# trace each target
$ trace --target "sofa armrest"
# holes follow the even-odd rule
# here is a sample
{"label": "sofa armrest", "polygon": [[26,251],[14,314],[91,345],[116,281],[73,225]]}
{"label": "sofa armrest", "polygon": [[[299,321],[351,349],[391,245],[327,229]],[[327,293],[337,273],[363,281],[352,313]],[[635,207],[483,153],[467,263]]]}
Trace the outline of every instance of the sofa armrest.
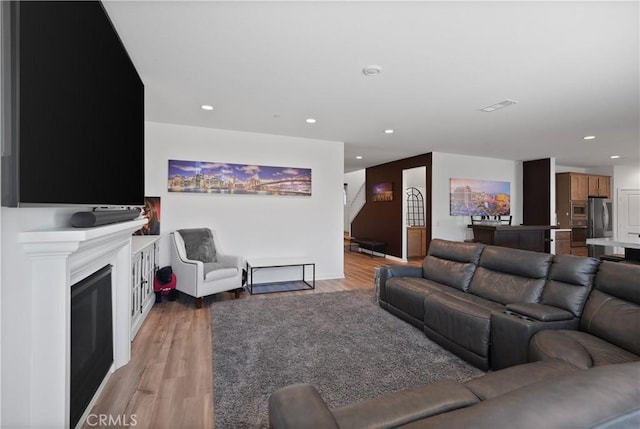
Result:
{"label": "sofa armrest", "polygon": [[380,267],[380,279],[382,284],[382,281],[392,277],[423,277],[423,272],[421,266],[400,265],[384,265]]}
{"label": "sofa armrest", "polygon": [[542,304],[534,303],[519,303],[515,304],[506,304],[507,311],[517,316],[520,315],[535,320],[545,322],[568,320],[574,319],[574,315],[568,311],[560,308]]}
{"label": "sofa armrest", "polygon": [[[547,321],[537,320],[532,317],[509,310],[498,310],[491,313],[490,327],[491,331],[490,365],[493,370],[501,369],[528,362],[529,341],[535,333],[547,329],[569,329],[576,330],[580,320],[572,315],[570,319],[549,320]],[[529,310],[528,314],[542,318],[554,314],[554,307],[541,305],[540,307],[550,307],[546,309],[538,308],[538,312]],[[555,309],[559,312],[570,313],[560,309]]]}
{"label": "sofa armrest", "polygon": [[332,414],[314,386],[307,384],[294,384],[280,389],[275,392],[269,397],[268,404],[269,422],[271,429],[340,429]]}
{"label": "sofa armrest", "polygon": [[241,270],[244,268],[243,265],[243,258],[239,256],[233,255],[222,255],[218,254],[217,257],[218,261],[223,263],[228,266],[236,267]]}
{"label": "sofa armrest", "polygon": [[380,305],[384,307],[385,303],[387,302],[386,289],[386,284],[387,280],[393,277],[414,277],[423,278],[422,266],[392,265],[383,265],[378,268],[379,299]]}
{"label": "sofa armrest", "polygon": [[173,272],[176,276],[176,289],[192,296],[197,296],[197,284],[204,279],[204,266],[201,261],[191,260],[187,258],[183,248],[176,243],[174,233],[171,233],[171,242],[170,247],[171,261],[171,265]]}

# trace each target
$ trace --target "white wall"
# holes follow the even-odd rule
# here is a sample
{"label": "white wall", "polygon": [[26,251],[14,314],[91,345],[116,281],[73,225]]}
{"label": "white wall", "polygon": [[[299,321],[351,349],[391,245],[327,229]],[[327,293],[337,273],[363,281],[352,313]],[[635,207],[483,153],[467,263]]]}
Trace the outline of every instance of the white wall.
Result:
{"label": "white wall", "polygon": [[640,189],[640,165],[622,165],[620,166],[615,166],[613,170],[613,185],[614,195],[618,189]]}
{"label": "white wall", "polygon": [[366,177],[366,169],[361,169],[353,172],[345,173],[343,178],[346,185],[347,183],[347,203],[344,209],[344,231],[350,232],[350,219],[352,216],[350,209],[356,195],[365,183]]}
{"label": "white wall", "polygon": [[572,172],[575,173],[587,173],[587,169],[586,168],[574,167],[559,165],[556,164],[555,172],[558,173]]}
{"label": "white wall", "polygon": [[[177,229],[193,227],[210,227],[216,230],[226,253],[252,257],[305,256],[316,261],[316,279],[343,278],[343,143],[279,136],[147,122],[146,126],[145,169],[146,192],[148,196],[161,196],[161,264],[169,265],[169,233]],[[169,159],[306,168],[312,168],[312,195],[308,197],[169,193],[167,189]]]}
{"label": "white wall", "polygon": [[450,216],[450,182],[450,178],[459,178],[502,181],[511,182],[511,213],[513,217],[512,224],[517,225],[521,223],[522,215],[522,163],[514,161],[434,152],[432,156],[432,237],[460,241],[472,237],[472,232],[466,227],[470,222],[469,216]]}

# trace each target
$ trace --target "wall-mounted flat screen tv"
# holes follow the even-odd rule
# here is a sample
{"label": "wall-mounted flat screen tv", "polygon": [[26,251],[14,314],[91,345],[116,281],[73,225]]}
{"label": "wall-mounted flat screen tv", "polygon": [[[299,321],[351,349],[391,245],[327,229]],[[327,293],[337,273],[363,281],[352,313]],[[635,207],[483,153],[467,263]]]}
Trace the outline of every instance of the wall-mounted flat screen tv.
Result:
{"label": "wall-mounted flat screen tv", "polygon": [[[17,205],[39,204],[101,206],[140,206],[144,204],[144,85],[101,2],[97,1],[25,1],[11,3],[11,30],[12,124],[12,156],[15,182],[13,188]],[[7,202],[3,188],[3,206]]]}

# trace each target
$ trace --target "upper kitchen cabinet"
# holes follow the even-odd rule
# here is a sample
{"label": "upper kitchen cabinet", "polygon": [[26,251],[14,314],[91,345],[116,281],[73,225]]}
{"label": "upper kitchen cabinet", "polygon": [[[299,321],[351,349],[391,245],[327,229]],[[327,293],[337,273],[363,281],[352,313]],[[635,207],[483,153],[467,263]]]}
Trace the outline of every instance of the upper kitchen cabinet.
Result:
{"label": "upper kitchen cabinet", "polygon": [[588,187],[589,181],[587,175],[576,173],[561,173],[563,174],[567,174],[570,179],[570,200],[579,200],[583,201],[588,199]]}
{"label": "upper kitchen cabinet", "polygon": [[611,198],[611,180],[610,176],[590,175],[588,177],[588,197],[600,197]]}
{"label": "upper kitchen cabinet", "polygon": [[569,228],[576,227],[580,220],[585,214],[580,212],[581,208],[586,207],[586,202],[589,197],[603,197],[610,198],[611,192],[611,176],[592,175],[580,173],[567,172],[567,173],[556,173],[556,202],[557,224],[563,228]]}
{"label": "upper kitchen cabinet", "polygon": [[[579,173],[567,172],[569,173],[558,173],[556,177],[559,180],[563,181],[568,185],[569,199],[573,201],[585,201],[590,197],[603,197],[610,198],[611,194],[611,177],[602,175],[594,175]],[[562,197],[566,198],[566,195]]]}

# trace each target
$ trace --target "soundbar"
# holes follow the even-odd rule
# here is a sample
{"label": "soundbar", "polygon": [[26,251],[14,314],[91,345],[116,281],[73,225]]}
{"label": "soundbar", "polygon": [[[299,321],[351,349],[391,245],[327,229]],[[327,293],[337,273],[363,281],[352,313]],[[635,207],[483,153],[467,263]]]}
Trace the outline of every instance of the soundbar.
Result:
{"label": "soundbar", "polygon": [[112,210],[104,210],[85,212],[77,212],[72,215],[71,220],[71,226],[78,228],[85,228],[128,221],[135,219],[139,216],[141,211],[138,207],[134,209]]}

